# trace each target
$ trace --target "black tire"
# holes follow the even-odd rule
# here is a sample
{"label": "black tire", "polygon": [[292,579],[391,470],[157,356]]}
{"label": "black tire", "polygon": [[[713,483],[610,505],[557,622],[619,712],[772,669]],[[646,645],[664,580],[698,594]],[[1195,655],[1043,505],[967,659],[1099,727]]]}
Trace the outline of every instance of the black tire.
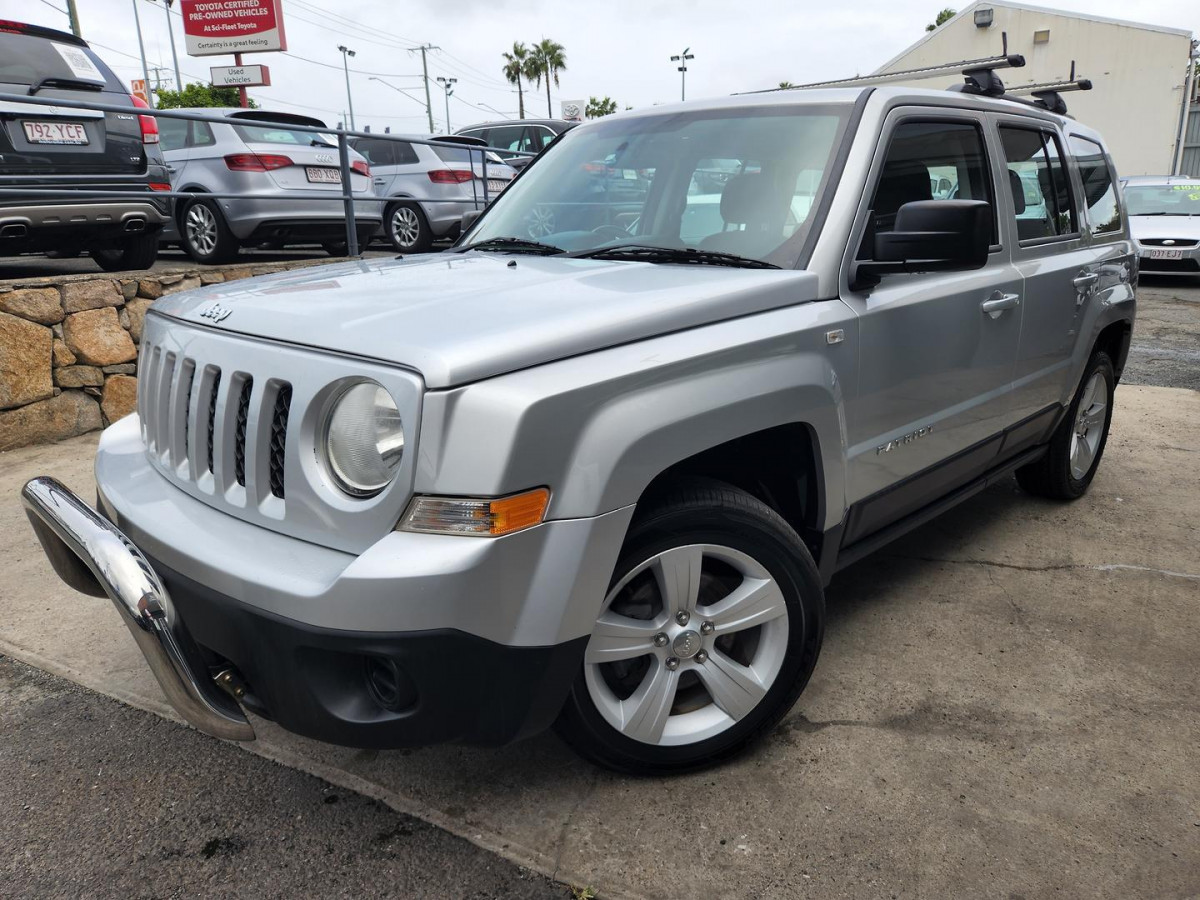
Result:
{"label": "black tire", "polygon": [[[825,613],[823,590],[818,571],[806,546],[792,528],[773,510],[746,492],[720,482],[698,479],[681,482],[641,505],[622,548],[609,591],[647,560],[666,550],[697,544],[712,544],[746,554],[769,573],[779,588],[787,608],[786,646],[777,675],[757,704],[722,732],[687,744],[668,745],[646,743],[623,734],[600,713],[589,691],[583,664],[555,726],[559,734],[577,753],[595,763],[620,772],[641,775],[677,774],[712,766],[740,754],[777,725],[805,688],[816,664],[823,637]],[[684,693],[681,680],[678,694],[673,692],[672,704],[678,704]],[[697,618],[705,607],[697,605]]]}
{"label": "black tire", "polygon": [[92,250],[89,255],[103,271],[112,272],[149,269],[153,266],[157,258],[159,246],[158,230],[149,233],[139,234],[124,240],[119,247],[106,249]]}
{"label": "black tire", "polygon": [[[216,202],[208,199],[196,199],[186,204],[179,216],[180,244],[188,255],[201,264],[219,264],[232,260],[240,251],[240,243],[230,230]],[[204,222],[205,227],[201,229],[199,222],[193,230],[191,220],[193,216],[203,216],[202,211],[207,211],[208,220]],[[200,237],[201,230],[208,238]],[[211,222],[211,230],[207,227]]]}
{"label": "black tire", "polygon": [[[428,221],[419,204],[412,202],[402,202],[389,205],[385,211],[383,227],[385,235],[392,247],[399,253],[414,253],[427,252],[432,245],[433,237]],[[402,220],[407,222],[411,227],[407,233],[402,230]]]}
{"label": "black tire", "polygon": [[[1096,351],[1090,359],[1072,402],[1051,440],[1046,455],[1016,471],[1016,477],[1021,487],[1032,494],[1058,500],[1075,500],[1086,492],[1095,475],[1106,445],[1111,419],[1116,380],[1112,361],[1104,351]],[[1073,472],[1072,457],[1074,442],[1080,424],[1080,406],[1095,376],[1102,378],[1104,402],[1102,430],[1090,465],[1079,475]],[[1093,429],[1099,422],[1088,427]]]}

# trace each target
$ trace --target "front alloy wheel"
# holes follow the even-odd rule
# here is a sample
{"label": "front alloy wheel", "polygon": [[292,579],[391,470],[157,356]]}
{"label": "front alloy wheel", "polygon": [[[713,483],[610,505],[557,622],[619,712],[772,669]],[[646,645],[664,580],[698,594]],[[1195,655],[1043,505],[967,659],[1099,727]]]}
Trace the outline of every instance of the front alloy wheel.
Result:
{"label": "front alloy wheel", "polygon": [[671,774],[705,767],[734,756],[775,726],[799,696],[814,668],[823,634],[824,604],[820,578],[805,544],[779,515],[753,496],[720,482],[693,479],[640,505],[584,653],[582,667],[556,726],[561,735],[584,757],[619,771],[641,774]]}

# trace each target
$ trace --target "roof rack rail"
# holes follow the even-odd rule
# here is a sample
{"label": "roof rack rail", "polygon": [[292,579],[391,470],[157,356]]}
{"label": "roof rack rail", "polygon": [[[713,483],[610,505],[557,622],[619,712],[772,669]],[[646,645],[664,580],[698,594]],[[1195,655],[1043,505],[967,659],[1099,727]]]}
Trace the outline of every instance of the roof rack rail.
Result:
{"label": "roof rack rail", "polygon": [[[944,72],[961,71],[970,83],[972,74],[988,72],[1000,68],[1025,66],[1025,58],[1019,54],[1008,54],[1007,49],[1007,33],[1002,31],[1002,53],[997,56],[965,60],[890,72],[797,85],[786,88],[772,88],[756,91],[741,92],[750,94],[792,90],[873,84],[915,76],[927,76],[936,75]],[[1001,83],[1000,88],[1002,93],[1004,87]],[[957,86],[953,90],[961,89]]]}
{"label": "roof rack rail", "polygon": [[1027,93],[1033,96],[1032,104],[1041,108],[1060,115],[1068,115],[1067,106],[1061,95],[1065,92],[1080,91],[1090,91],[1093,87],[1092,80],[1084,78],[1076,78],[1076,64],[1072,59],[1069,78],[1063,81],[1035,83],[1017,86],[1011,89],[1011,93]]}

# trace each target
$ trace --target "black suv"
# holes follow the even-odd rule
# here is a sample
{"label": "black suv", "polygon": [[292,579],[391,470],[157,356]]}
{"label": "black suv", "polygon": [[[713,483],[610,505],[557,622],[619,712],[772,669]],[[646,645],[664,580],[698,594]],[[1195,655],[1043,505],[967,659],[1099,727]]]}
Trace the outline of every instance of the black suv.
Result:
{"label": "black suv", "polygon": [[[154,194],[171,188],[159,146],[157,126],[153,116],[138,114],[138,104],[118,79],[83,40],[65,32],[0,19],[0,93],[36,96],[38,104],[0,101],[0,256],[49,251],[56,256],[74,256],[86,251],[104,270],[145,269],[156,259],[159,232],[170,214],[170,200]],[[60,100],[128,107],[129,113],[69,108],[55,105]],[[16,192],[32,188],[80,192],[79,198]],[[128,192],[129,198],[90,197],[88,192]]]}

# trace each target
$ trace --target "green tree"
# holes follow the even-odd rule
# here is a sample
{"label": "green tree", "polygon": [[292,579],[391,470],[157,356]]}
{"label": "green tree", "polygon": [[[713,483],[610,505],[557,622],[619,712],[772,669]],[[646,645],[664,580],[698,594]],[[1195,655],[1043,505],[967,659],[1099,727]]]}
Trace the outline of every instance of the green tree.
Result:
{"label": "green tree", "polygon": [[552,79],[555,86],[559,85],[559,72],[567,68],[564,46],[550,39],[544,39],[533,45],[530,55],[530,68],[527,72],[527,77],[533,77],[540,88],[543,77],[546,83],[548,117],[553,117],[550,88]]}
{"label": "green tree", "polygon": [[779,82],[779,89],[791,89],[797,86],[793,83],[787,80]]}
{"label": "green tree", "polygon": [[[159,89],[156,93],[157,107],[161,109],[219,107],[235,107],[239,105],[239,93],[237,87],[215,87],[197,82],[187,84],[182,90]],[[258,108],[254,100],[249,100],[249,108]]]}
{"label": "green tree", "polygon": [[612,114],[617,111],[617,103],[606,95],[602,100],[595,97],[590,97],[585,109],[585,114],[587,118],[597,118]]}
{"label": "green tree", "polygon": [[519,102],[519,118],[524,119],[525,113],[523,99],[523,78],[528,77],[530,60],[528,48],[521,42],[514,42],[511,53],[507,52],[501,53],[505,63],[502,69],[503,75],[510,84],[515,84],[518,90]]}
{"label": "green tree", "polygon": [[937,15],[934,22],[927,25],[925,31],[930,32],[934,31],[947,21],[954,17],[957,13],[956,9],[948,8],[943,8]]}

